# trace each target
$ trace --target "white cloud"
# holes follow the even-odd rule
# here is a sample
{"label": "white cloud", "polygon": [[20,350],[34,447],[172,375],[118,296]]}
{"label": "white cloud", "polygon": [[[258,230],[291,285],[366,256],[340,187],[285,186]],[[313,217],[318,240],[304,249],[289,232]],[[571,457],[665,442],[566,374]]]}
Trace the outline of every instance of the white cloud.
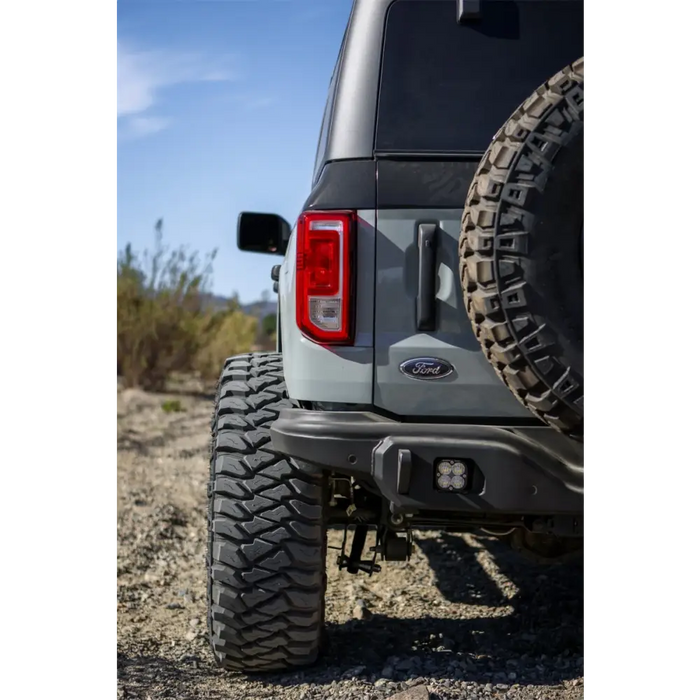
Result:
{"label": "white cloud", "polygon": [[163,90],[172,86],[185,83],[230,81],[235,77],[231,71],[197,54],[166,51],[141,51],[118,41],[118,88],[117,117],[121,127],[121,132],[132,137],[144,136],[162,130],[171,120],[146,113],[158,103]]}
{"label": "white cloud", "polygon": [[169,125],[171,120],[166,118],[153,116],[132,116],[124,121],[123,126],[120,132],[121,136],[131,139],[139,138],[162,131]]}

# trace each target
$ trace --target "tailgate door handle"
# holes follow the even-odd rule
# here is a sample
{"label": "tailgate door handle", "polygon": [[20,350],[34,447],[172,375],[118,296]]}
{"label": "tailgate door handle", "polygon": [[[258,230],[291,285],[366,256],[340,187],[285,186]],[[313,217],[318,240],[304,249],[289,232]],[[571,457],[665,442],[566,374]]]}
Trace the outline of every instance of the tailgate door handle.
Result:
{"label": "tailgate door handle", "polygon": [[421,223],[418,227],[418,292],[416,302],[416,326],[419,331],[435,331],[436,315],[435,282],[435,268],[437,237],[437,225],[433,223]]}

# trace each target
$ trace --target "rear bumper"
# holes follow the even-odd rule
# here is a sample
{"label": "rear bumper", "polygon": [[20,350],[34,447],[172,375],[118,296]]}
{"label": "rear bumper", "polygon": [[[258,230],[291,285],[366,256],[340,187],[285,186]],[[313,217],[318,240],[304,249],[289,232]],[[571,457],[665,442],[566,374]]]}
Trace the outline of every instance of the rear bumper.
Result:
{"label": "rear bumper", "polygon": [[[414,512],[423,510],[550,515],[583,515],[583,447],[547,427],[518,428],[472,425],[401,423],[367,412],[326,412],[284,408],[271,428],[273,448],[282,453],[336,472],[372,481],[391,505],[393,512]],[[435,462],[446,458],[466,460],[470,471],[467,490],[460,492],[439,491],[435,484]]]}

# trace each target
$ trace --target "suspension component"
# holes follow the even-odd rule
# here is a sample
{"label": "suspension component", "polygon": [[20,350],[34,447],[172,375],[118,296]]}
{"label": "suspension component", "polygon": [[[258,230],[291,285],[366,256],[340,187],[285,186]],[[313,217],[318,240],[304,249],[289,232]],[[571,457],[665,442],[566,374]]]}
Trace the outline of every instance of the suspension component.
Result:
{"label": "suspension component", "polygon": [[[354,527],[353,539],[349,557],[345,553],[347,538],[347,527],[345,528],[341,552],[338,557],[337,562],[340,570],[345,569],[352,574],[356,574],[361,571],[371,576],[373,573],[381,571],[381,566],[376,564],[378,549],[377,545],[373,548],[374,554],[373,558],[369,560],[363,560],[361,557],[365,545],[369,527],[365,524],[359,524]],[[379,535],[377,530],[377,544]]]}
{"label": "suspension component", "polygon": [[385,561],[409,561],[413,550],[413,540],[411,530],[406,530],[405,533],[400,534],[386,527],[378,531],[378,542],[374,549],[375,553],[380,553]]}

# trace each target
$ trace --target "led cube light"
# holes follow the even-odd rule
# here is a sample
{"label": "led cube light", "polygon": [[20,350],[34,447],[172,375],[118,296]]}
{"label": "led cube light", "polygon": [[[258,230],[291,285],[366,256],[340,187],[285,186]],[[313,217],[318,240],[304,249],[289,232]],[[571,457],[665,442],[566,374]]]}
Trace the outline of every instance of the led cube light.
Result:
{"label": "led cube light", "polygon": [[453,491],[463,490],[466,486],[466,466],[463,461],[455,460],[441,460],[437,465],[437,482],[438,488],[442,490]]}
{"label": "led cube light", "polygon": [[452,477],[447,474],[441,474],[438,479],[438,486],[443,489],[449,489],[452,484]]}
{"label": "led cube light", "polygon": [[437,469],[439,474],[453,474],[453,463],[446,461],[441,461],[438,465]]}
{"label": "led cube light", "polygon": [[466,484],[464,477],[457,475],[451,477],[451,484],[452,488],[456,490],[460,490],[464,488]]}

